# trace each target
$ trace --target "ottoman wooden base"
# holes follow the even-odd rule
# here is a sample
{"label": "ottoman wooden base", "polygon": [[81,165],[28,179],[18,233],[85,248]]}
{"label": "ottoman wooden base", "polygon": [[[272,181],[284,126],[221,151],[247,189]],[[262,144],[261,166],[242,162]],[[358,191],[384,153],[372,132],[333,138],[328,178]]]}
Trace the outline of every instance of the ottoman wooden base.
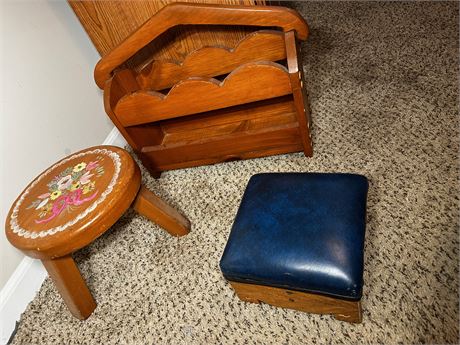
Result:
{"label": "ottoman wooden base", "polygon": [[232,281],[228,281],[231,285],[240,299],[247,302],[258,303],[262,302],[279,307],[293,309],[305,312],[321,314],[331,314],[338,320],[356,323],[360,323],[362,320],[361,306],[360,301],[354,301],[297,291],[260,285],[243,283]]}

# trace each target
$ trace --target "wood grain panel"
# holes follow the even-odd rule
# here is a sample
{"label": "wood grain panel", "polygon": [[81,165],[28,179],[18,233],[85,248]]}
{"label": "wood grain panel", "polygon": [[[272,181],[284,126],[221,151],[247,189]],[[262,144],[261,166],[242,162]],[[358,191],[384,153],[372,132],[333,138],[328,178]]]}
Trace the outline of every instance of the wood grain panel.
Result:
{"label": "wood grain panel", "polygon": [[206,127],[189,131],[170,133],[165,135],[164,143],[170,144],[176,142],[182,143],[186,141],[192,141],[201,140],[206,137],[210,139],[224,135],[230,135],[242,131],[246,131],[250,132],[264,129],[269,127],[273,127],[291,124],[296,122],[296,118],[294,114],[287,114],[283,117],[273,116],[267,116],[260,118],[251,119],[238,122],[234,122],[223,124],[219,126]]}
{"label": "wood grain panel", "polygon": [[291,95],[282,97],[253,103],[250,107],[243,105],[218,110],[205,113],[199,115],[163,121],[159,123],[165,136],[160,144],[164,145],[168,143],[195,140],[199,140],[206,137],[220,136],[224,133],[231,134],[237,131],[241,131],[258,128],[262,126],[271,127],[267,124],[277,119],[276,125],[296,122],[295,115],[295,108]]}
{"label": "wood grain panel", "polygon": [[[99,53],[103,56],[120,44],[163,7],[177,0],[110,1],[69,1],[70,5]],[[214,27],[212,31],[207,27],[181,27],[168,33],[142,51],[138,60],[131,62],[130,66],[135,67],[139,61],[144,61],[151,58],[178,61],[182,61],[184,57],[194,50],[207,45],[216,45],[233,46],[249,32],[254,31],[254,29],[239,27],[228,28],[224,27]],[[265,5],[265,0],[181,0],[181,2],[192,2],[237,5]]]}
{"label": "wood grain panel", "polygon": [[261,152],[268,151],[272,154],[277,154],[300,151],[302,147],[299,136],[298,123],[290,123],[276,127],[266,128],[263,130],[238,132],[233,134],[216,137],[210,139],[206,138],[192,142],[183,142],[165,146],[147,147],[143,148],[142,153],[148,157],[156,169],[160,171],[185,167],[249,158],[250,152],[258,152],[259,156]]}
{"label": "wood grain panel", "polygon": [[143,148],[142,153],[152,164],[153,168],[159,171],[239,159],[244,159],[276,154],[300,151],[302,146],[295,114],[295,108],[292,95],[254,103],[250,106],[244,105],[210,112],[205,114],[160,122],[164,135],[163,141],[159,144]]}
{"label": "wood grain panel", "polygon": [[222,83],[215,79],[201,78],[190,78],[175,85],[166,96],[158,92],[140,91],[124,96],[117,104],[114,111],[121,124],[125,126],[131,126],[176,117],[183,116],[255,101],[287,95],[292,92],[287,70],[281,65],[271,62],[257,62],[244,65],[236,69]]}
{"label": "wood grain panel", "polygon": [[311,134],[310,128],[311,124],[310,115],[306,92],[303,86],[303,75],[302,70],[299,66],[297,57],[299,56],[299,53],[294,31],[288,31],[285,35],[287,62],[293,95],[297,112],[296,112],[298,121],[300,125],[303,146],[305,155],[308,156],[312,156],[313,152]]}
{"label": "wood grain panel", "polygon": [[241,65],[248,62],[255,61],[278,61],[286,58],[286,53],[283,33],[275,30],[261,30],[247,36],[242,39],[234,48],[230,49],[226,47],[206,46],[187,55],[182,63],[178,63],[167,61],[156,60],[144,67],[136,78],[141,88],[146,89],[160,90],[168,88],[172,86],[181,80],[194,76],[207,77],[213,77],[229,73]]}
{"label": "wood grain panel", "polygon": [[[115,114],[114,109],[118,100],[131,90],[131,88],[126,89],[127,82],[121,82],[120,79],[123,75],[121,73],[117,74],[106,83],[104,90],[103,97],[104,107],[105,111],[111,120],[112,121],[131,147],[137,152],[139,152],[141,148],[140,144],[137,140],[135,136],[131,136],[131,134],[121,123]],[[135,81],[135,79],[132,75],[130,70],[125,70],[128,74],[127,78]],[[137,87],[135,84],[133,87]]]}
{"label": "wood grain panel", "polygon": [[[169,163],[158,167],[161,171],[178,169],[201,166],[204,165],[209,165],[234,161],[264,157],[268,156],[284,154],[301,151],[302,147],[301,143],[295,144],[284,144],[277,146],[273,145],[263,149],[250,151],[246,151],[236,154],[231,154],[223,156],[209,156],[205,158],[194,160],[183,161],[176,163]],[[146,153],[145,156],[148,162],[152,162],[151,154]]]}
{"label": "wood grain panel", "polygon": [[[71,2],[72,6],[103,56],[95,69],[95,80],[99,87],[104,88],[104,104],[107,113],[153,176],[164,170],[298,151],[303,149],[306,154],[311,153],[306,147],[305,111],[302,106],[304,98],[300,90],[302,83],[297,72],[296,52],[291,40],[307,38],[308,26],[298,12],[282,7],[240,6],[264,1],[248,0],[188,0],[199,4],[176,4],[162,8],[173,0],[153,1],[138,2]],[[207,5],[202,3],[228,4],[223,6]],[[274,61],[288,64],[289,70]],[[254,33],[263,29],[267,33]]]}
{"label": "wood grain panel", "polygon": [[298,38],[305,40],[308,35],[308,27],[305,21],[297,12],[287,8],[281,7],[235,6],[175,3],[165,7],[145,23],[129,37],[103,57],[96,65],[94,74],[97,85],[102,88],[115,69],[119,67],[154,40],[171,28],[181,25],[218,25],[225,26],[242,25],[255,27],[280,28],[285,32],[293,30]]}
{"label": "wood grain panel", "polygon": [[360,301],[354,301],[335,298],[323,295],[309,293],[255,284],[249,284],[232,281],[229,281],[240,299],[244,301],[255,303],[263,302],[279,307],[293,309],[306,312],[321,314],[332,314],[337,319],[344,321],[355,323],[360,323],[362,320],[361,306]]}

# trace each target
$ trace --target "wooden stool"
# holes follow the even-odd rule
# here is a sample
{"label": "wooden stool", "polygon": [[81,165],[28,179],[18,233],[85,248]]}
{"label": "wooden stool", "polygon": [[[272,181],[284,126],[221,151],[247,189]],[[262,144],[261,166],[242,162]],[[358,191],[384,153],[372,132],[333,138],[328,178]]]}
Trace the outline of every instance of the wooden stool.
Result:
{"label": "wooden stool", "polygon": [[128,152],[117,147],[109,146],[99,146],[83,150],[63,159],[37,177],[21,194],[14,203],[6,219],[6,235],[11,244],[27,255],[41,260],[69,309],[74,316],[80,319],[86,319],[95,308],[96,304],[71,255],[75,251],[89,244],[111,227],[131,205],[138,212],[164,228],[172,235],[179,236],[187,234],[190,228],[189,221],[143,186],[141,186],[141,176],[139,168]]}
{"label": "wooden stool", "polygon": [[292,173],[272,173],[256,175],[252,177],[245,192],[220,264],[221,270],[241,300],[258,303],[263,302],[277,306],[309,312],[334,315],[337,319],[350,322],[361,322],[361,301],[363,282],[363,264],[366,206],[368,183],[365,176],[350,174]]}

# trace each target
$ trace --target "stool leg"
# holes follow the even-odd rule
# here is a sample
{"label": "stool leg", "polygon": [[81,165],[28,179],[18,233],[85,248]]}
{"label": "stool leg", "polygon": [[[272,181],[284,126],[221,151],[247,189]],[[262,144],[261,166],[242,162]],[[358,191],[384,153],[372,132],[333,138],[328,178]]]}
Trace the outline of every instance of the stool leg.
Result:
{"label": "stool leg", "polygon": [[182,236],[188,234],[190,230],[190,222],[175,209],[170,206],[145,187],[141,186],[140,190],[134,202],[133,206],[134,210],[157,224],[174,236]]}
{"label": "stool leg", "polygon": [[71,255],[49,260],[42,260],[43,264],[68,308],[73,315],[77,318],[83,320],[90,316],[96,306],[96,304]]}

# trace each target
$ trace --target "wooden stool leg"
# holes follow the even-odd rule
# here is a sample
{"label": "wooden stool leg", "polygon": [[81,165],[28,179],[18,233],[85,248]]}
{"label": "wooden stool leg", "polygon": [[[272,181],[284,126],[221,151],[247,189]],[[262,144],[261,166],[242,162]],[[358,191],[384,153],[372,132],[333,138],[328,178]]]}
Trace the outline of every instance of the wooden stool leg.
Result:
{"label": "wooden stool leg", "polygon": [[68,308],[75,317],[82,320],[90,316],[96,306],[96,304],[71,255],[66,256],[50,260],[42,260],[42,262]]}
{"label": "wooden stool leg", "polygon": [[138,213],[144,216],[157,224],[174,236],[182,236],[188,234],[190,230],[190,222],[176,210],[167,204],[161,199],[154,194],[145,187],[141,186],[140,190],[134,202],[133,207]]}

